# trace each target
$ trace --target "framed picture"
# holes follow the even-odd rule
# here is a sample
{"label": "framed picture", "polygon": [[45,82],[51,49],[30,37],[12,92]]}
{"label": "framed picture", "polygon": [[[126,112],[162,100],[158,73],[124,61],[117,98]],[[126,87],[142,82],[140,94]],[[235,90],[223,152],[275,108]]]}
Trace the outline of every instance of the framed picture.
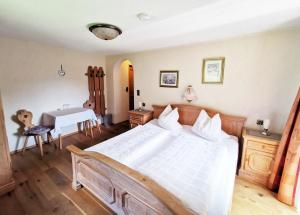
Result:
{"label": "framed picture", "polygon": [[215,58],[209,58],[203,59],[202,74],[202,83],[221,84],[223,83],[224,73],[225,58],[223,57],[219,57]]}
{"label": "framed picture", "polygon": [[177,88],[178,86],[178,77],[179,71],[170,70],[166,71],[168,70],[164,71],[160,71],[160,87],[170,87]]}

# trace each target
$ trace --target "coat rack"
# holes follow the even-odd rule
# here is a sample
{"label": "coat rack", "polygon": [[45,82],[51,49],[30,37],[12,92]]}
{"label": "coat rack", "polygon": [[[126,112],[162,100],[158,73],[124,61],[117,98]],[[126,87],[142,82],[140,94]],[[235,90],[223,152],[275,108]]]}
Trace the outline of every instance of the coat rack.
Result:
{"label": "coat rack", "polygon": [[84,74],[88,76],[89,97],[89,99],[95,103],[95,108],[94,110],[97,115],[99,115],[99,114],[104,117],[106,108],[105,107],[104,85],[104,77],[105,75],[103,70],[102,67],[96,67],[89,66],[86,74]]}

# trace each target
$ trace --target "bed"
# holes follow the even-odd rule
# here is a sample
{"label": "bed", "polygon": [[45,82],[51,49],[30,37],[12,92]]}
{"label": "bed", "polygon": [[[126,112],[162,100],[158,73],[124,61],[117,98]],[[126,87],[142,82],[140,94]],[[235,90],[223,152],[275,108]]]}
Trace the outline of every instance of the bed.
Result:
{"label": "bed", "polygon": [[[184,125],[182,130],[176,133],[166,130],[158,126],[156,119],[166,106],[153,105],[154,119],[145,125],[137,127],[118,136],[84,150],[71,146],[67,147],[72,156],[73,176],[72,187],[76,190],[83,186],[118,214],[154,215],[159,214],[163,215],[174,214],[226,214],[230,211],[238,153],[238,143],[241,136],[245,118],[220,113],[223,130],[231,135],[220,143],[212,143],[193,134],[190,129],[203,107],[188,105],[171,105],[178,108],[179,116],[179,122]],[[204,108],[211,117],[218,112],[208,108]]]}

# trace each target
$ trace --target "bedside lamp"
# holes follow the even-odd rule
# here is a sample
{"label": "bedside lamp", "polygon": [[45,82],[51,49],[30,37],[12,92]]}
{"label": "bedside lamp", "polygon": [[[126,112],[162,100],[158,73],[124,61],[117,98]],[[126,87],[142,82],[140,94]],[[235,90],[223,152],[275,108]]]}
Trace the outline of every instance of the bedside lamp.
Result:
{"label": "bedside lamp", "polygon": [[196,94],[194,90],[191,85],[188,85],[187,89],[186,89],[183,97],[190,103],[194,100],[198,99],[197,98]]}
{"label": "bedside lamp", "polygon": [[269,131],[270,123],[270,119],[265,119],[263,120],[263,124],[264,132],[263,130],[262,134],[268,136],[269,134],[268,129]]}

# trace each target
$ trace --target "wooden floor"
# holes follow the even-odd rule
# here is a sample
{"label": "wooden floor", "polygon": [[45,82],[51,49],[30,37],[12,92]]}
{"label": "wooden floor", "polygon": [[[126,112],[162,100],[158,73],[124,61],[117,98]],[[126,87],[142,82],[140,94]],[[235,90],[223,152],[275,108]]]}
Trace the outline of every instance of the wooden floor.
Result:
{"label": "wooden floor", "polygon": [[[74,215],[79,214],[96,215],[108,215],[113,214],[110,210],[97,200],[87,191],[83,188],[78,191],[74,191],[71,187],[71,180],[72,174],[70,153],[64,149],[61,151],[55,150],[53,146],[45,144],[45,156],[42,161],[39,156],[39,150],[35,148],[26,151],[25,155],[18,153],[12,156],[14,175],[17,185],[15,191],[0,197],[0,215],[37,214],[41,215],[56,214],[69,214]],[[237,178],[235,188],[232,207],[231,214],[238,215],[283,214],[281,215],[297,214],[295,210],[281,203],[274,198],[273,193],[261,187]],[[93,141],[88,137],[82,134],[77,134],[70,136],[64,138],[64,146],[73,144],[83,149],[112,137],[125,131],[128,130],[128,124],[123,123],[106,130],[100,135],[95,129],[95,137]]]}

